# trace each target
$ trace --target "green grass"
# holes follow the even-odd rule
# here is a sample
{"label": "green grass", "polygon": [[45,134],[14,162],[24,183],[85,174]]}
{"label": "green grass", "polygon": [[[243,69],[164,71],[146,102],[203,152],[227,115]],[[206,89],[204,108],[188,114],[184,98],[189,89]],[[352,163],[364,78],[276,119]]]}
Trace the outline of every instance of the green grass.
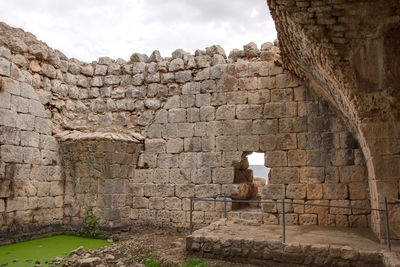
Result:
{"label": "green grass", "polygon": [[[51,260],[55,257],[65,257],[69,256],[69,252],[81,246],[83,246],[86,250],[94,248],[100,248],[109,244],[108,242],[104,240],[80,237],[69,235],[59,235],[55,236],[43,238],[7,245],[0,246],[0,266],[8,262],[8,266],[16,267],[33,266],[36,260],[39,260],[43,267],[45,262]],[[18,259],[17,263],[12,261]],[[33,262],[26,262],[30,259]]]}
{"label": "green grass", "polygon": [[161,266],[157,259],[156,259],[151,255],[146,255],[148,256],[144,256],[141,260],[141,261],[145,266],[150,267],[161,267]]}
{"label": "green grass", "polygon": [[190,259],[183,264],[182,267],[207,267],[207,266],[203,259],[197,258],[193,258],[195,259]]}

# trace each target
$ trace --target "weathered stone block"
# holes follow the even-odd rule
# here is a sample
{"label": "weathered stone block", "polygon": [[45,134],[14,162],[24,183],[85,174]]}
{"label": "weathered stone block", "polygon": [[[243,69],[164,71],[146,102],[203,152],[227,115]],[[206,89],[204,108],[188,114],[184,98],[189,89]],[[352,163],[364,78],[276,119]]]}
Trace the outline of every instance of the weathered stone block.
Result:
{"label": "weathered stone block", "polygon": [[366,181],[367,177],[366,170],[363,166],[356,165],[353,165],[349,166],[345,166],[339,167],[340,181],[341,182],[343,183],[358,182]]}
{"label": "weathered stone block", "polygon": [[217,167],[219,168],[213,168],[212,171],[212,182],[216,184],[232,184],[234,179],[234,169],[233,167],[227,168],[221,168]]}
{"label": "weathered stone block", "polygon": [[216,139],[216,151],[233,151],[237,150],[237,136],[217,136]]}
{"label": "weathered stone block", "polygon": [[287,166],[287,153],[284,151],[266,151],[264,155],[265,163],[265,165],[271,168],[272,167],[283,167]]}
{"label": "weathered stone block", "polygon": [[184,198],[185,197],[189,198],[190,197],[194,197],[195,195],[195,185],[191,184],[185,184],[183,185],[176,185],[176,189],[175,195],[180,198]]}
{"label": "weathered stone block", "polygon": [[221,192],[221,186],[216,184],[207,184],[203,185],[196,185],[195,188],[195,193],[196,197],[214,197],[218,196]]}
{"label": "weathered stone block", "polygon": [[255,134],[265,135],[268,134],[274,134],[278,133],[278,120],[274,119],[272,120],[253,120],[252,125],[252,133]]}
{"label": "weathered stone block", "polygon": [[346,199],[348,196],[348,189],[346,184],[326,183],[323,184],[324,199]]}
{"label": "weathered stone block", "polygon": [[177,131],[178,137],[193,137],[194,135],[194,123],[178,123],[177,126]]}
{"label": "weathered stone block", "polygon": [[297,114],[297,103],[295,102],[287,102],[285,103],[266,103],[264,106],[264,118],[276,118],[295,117]]}
{"label": "weathered stone block", "polygon": [[204,153],[198,153],[197,156],[197,167],[217,167],[221,166],[221,153],[215,152],[208,152]]}
{"label": "weathered stone block", "polygon": [[235,119],[235,109],[236,109],[235,105],[224,105],[219,107],[218,107],[216,111],[216,120],[230,120]]}
{"label": "weathered stone block", "polygon": [[183,168],[193,168],[196,166],[197,160],[197,155],[198,154],[189,152],[187,153],[181,153],[179,156],[179,166]]}
{"label": "weathered stone block", "polygon": [[169,153],[179,153],[183,151],[183,139],[179,138],[172,138],[167,140],[166,152]]}
{"label": "weathered stone block", "polygon": [[35,120],[35,131],[43,134],[50,135],[52,134],[53,130],[52,122],[48,119],[44,119],[39,117],[36,117]]}
{"label": "weathered stone block", "polygon": [[349,189],[349,195],[351,200],[360,200],[367,199],[368,197],[368,190],[367,192],[368,185],[365,183],[351,183],[348,185]]}
{"label": "weathered stone block", "polygon": [[317,219],[317,215],[315,214],[302,214],[300,215],[299,216],[299,224],[302,225],[317,225],[318,220]]}
{"label": "weathered stone block", "polygon": [[304,150],[289,150],[288,153],[288,166],[305,166],[306,164],[306,151]]}
{"label": "weathered stone block", "polygon": [[181,108],[178,108],[174,109],[170,109],[168,112],[168,122],[173,123],[181,122],[185,122],[186,120],[186,109]]}
{"label": "weathered stone block", "polygon": [[132,204],[132,208],[137,209],[148,209],[149,207],[149,199],[145,197],[133,197]]}
{"label": "weathered stone block", "polygon": [[207,184],[211,183],[211,171],[209,167],[203,167],[201,168],[193,169],[191,172],[191,182],[195,184]]}
{"label": "weathered stone block", "polygon": [[325,180],[324,168],[322,167],[301,167],[300,170],[300,181],[301,183],[312,184],[319,183],[323,183]]}
{"label": "weathered stone block", "polygon": [[323,216],[327,214],[328,214],[329,208],[330,207],[327,207],[329,204],[329,200],[310,200],[305,203],[311,204],[326,205],[326,208],[325,206],[314,206],[306,205],[305,208],[305,213],[315,214]]}
{"label": "weathered stone block", "polygon": [[[286,102],[293,101],[293,90],[292,88],[288,88],[282,89],[284,87],[278,87],[281,85],[278,83],[279,79],[278,78],[276,79],[277,83],[277,88],[282,88],[280,89],[275,89],[271,90],[271,102],[276,102],[281,103]],[[285,75],[284,73],[283,75]]]}
{"label": "weathered stone block", "polygon": [[166,197],[164,201],[164,205],[166,210],[181,210],[182,208],[182,202],[180,198],[174,197]]}
{"label": "weathered stone block", "polygon": [[146,139],[145,142],[145,151],[149,153],[164,153],[166,150],[166,141],[163,139]]}
{"label": "weathered stone block", "polygon": [[159,185],[155,184],[145,184],[144,187],[144,196],[149,197],[172,197],[174,196],[174,192],[175,190],[174,185],[164,184]]}
{"label": "weathered stone block", "polygon": [[297,143],[296,134],[278,134],[277,136],[276,143],[277,141],[276,147],[277,149],[286,150],[293,149],[297,149]]}
{"label": "weathered stone block", "polygon": [[134,177],[132,180],[133,182],[138,183],[151,183],[154,179],[154,170],[152,169],[137,169],[136,171],[135,169]]}
{"label": "weathered stone block", "polygon": [[306,189],[307,187],[307,198],[310,199],[322,199],[323,195],[322,184],[307,184]]}
{"label": "weathered stone block", "polygon": [[23,153],[24,149],[22,147],[10,145],[2,145],[1,148],[1,157],[2,161],[7,162],[22,163],[23,161]]}
{"label": "weathered stone block", "polygon": [[321,136],[317,133],[299,133],[298,135],[297,133],[298,144],[298,148],[301,149],[317,149],[320,147],[321,141]]}
{"label": "weathered stone block", "polygon": [[239,119],[258,119],[262,118],[263,107],[260,105],[237,105],[236,110],[236,117]]}
{"label": "weathered stone block", "polygon": [[151,197],[150,196],[148,205],[149,209],[154,210],[160,210],[164,209],[164,198],[160,197]]}
{"label": "weathered stone block", "polygon": [[211,102],[211,95],[209,94],[197,94],[196,97],[195,103],[196,107],[199,107],[210,106]]}
{"label": "weathered stone block", "polygon": [[260,148],[259,141],[259,136],[250,135],[246,135],[244,136],[239,136],[238,139],[238,150],[243,151],[259,151],[259,146]]}
{"label": "weathered stone block", "polygon": [[187,168],[186,169],[180,168],[172,168],[168,170],[170,171],[169,176],[170,178],[169,183],[174,184],[186,184],[190,183],[191,171],[191,169]]}
{"label": "weathered stone block", "polygon": [[316,150],[307,150],[306,161],[307,166],[316,166],[314,167],[322,166],[320,167],[327,165],[327,162],[329,162],[328,155],[326,151]]}
{"label": "weathered stone block", "polygon": [[184,151],[189,152],[197,152],[202,150],[202,138],[200,137],[195,137],[191,138],[184,138]]}
{"label": "weathered stone block", "polygon": [[285,185],[281,184],[267,184],[263,187],[262,191],[261,196],[262,194],[262,199],[272,199],[277,200],[284,199],[285,197]]}
{"label": "weathered stone block", "polygon": [[[344,215],[351,214],[351,209],[347,208],[341,208],[331,207],[330,210],[330,214],[339,214]],[[348,200],[331,200],[330,203],[330,205],[335,206],[340,206],[347,207],[350,205],[350,201]]]}
{"label": "weathered stone block", "polygon": [[[247,103],[247,94],[249,94],[245,91],[236,91],[234,92],[227,92],[226,95],[227,103],[228,105],[237,104],[243,104]],[[255,104],[257,103],[252,103]]]}
{"label": "weathered stone block", "polygon": [[296,199],[302,199],[306,198],[307,187],[303,184],[290,184],[286,186],[286,196],[287,198]]}
{"label": "weathered stone block", "polygon": [[[257,90],[259,91],[252,92],[248,92],[247,96],[248,98],[248,103],[252,105],[253,104],[264,104],[270,102],[270,90]],[[240,104],[239,102],[238,104]]]}
{"label": "weathered stone block", "polygon": [[[0,121],[2,125],[6,126],[10,126],[19,128],[23,130],[33,130],[34,128],[35,122],[35,118],[33,115],[25,114],[19,114],[18,117],[13,113],[8,112],[1,114],[1,109],[0,111],[0,115],[4,116],[8,116],[1,121]],[[12,122],[10,121],[13,120]]]}
{"label": "weathered stone block", "polygon": [[212,106],[203,106],[201,107],[200,108],[200,121],[211,121],[215,119],[215,108]]}

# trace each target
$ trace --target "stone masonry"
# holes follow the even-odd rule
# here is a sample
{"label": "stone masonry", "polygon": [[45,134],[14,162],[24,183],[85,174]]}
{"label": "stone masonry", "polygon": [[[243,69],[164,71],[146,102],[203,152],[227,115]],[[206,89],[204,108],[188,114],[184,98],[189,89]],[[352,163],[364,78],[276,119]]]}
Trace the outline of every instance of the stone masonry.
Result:
{"label": "stone masonry", "polygon": [[[190,197],[218,197],[225,192],[230,199],[242,194],[243,182],[234,181],[239,170],[246,172],[242,165],[245,156],[252,152],[265,152],[265,166],[272,168],[269,183],[261,189],[261,199],[371,207],[366,164],[358,142],[343,118],[343,114],[320,94],[283,67],[279,55],[279,48],[270,43],[263,44],[260,51],[253,42],[233,51],[227,56],[220,46],[215,45],[191,54],[179,49],[172,53],[172,57],[164,58],[155,50],[150,56],[134,53],[128,62],[121,59],[100,58],[97,62],[87,63],[65,57],[60,51],[52,49],[29,33],[0,24],[0,73],[1,79],[0,102],[0,193],[1,233],[5,238],[24,225],[23,232],[30,232],[47,226],[62,227],[76,227],[82,222],[84,205],[92,205],[103,228],[118,228],[143,224],[167,227],[188,227]],[[370,226],[370,212],[355,210],[287,205],[287,223],[361,227]],[[195,223],[208,223],[222,217],[223,205],[203,202],[194,202],[194,219]],[[279,224],[280,205],[268,204],[259,209],[258,220],[264,223]],[[246,219],[246,214],[232,212],[229,216],[241,216]]]}

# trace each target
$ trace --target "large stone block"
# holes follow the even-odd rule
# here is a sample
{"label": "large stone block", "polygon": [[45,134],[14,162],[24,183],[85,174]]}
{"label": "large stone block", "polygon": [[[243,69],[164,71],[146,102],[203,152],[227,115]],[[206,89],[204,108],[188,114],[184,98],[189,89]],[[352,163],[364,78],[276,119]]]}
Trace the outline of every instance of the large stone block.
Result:
{"label": "large stone block", "polygon": [[262,118],[263,108],[261,105],[238,105],[236,108],[236,117],[239,119],[258,119]]}
{"label": "large stone block", "polygon": [[322,167],[301,167],[300,170],[300,182],[303,183],[309,184],[322,183],[325,181],[325,177],[324,168]]}
{"label": "large stone block", "polygon": [[166,197],[164,201],[164,205],[166,210],[182,210],[182,200],[180,198],[174,197]]}
{"label": "large stone block", "polygon": [[23,158],[24,156],[23,151],[24,151],[23,147],[10,145],[2,145],[1,148],[1,157],[2,161],[7,162],[19,163],[23,163]]}
{"label": "large stone block", "polygon": [[260,148],[259,141],[259,136],[251,135],[247,135],[243,136],[238,136],[238,150],[243,151],[259,151],[259,146]]}
{"label": "large stone block", "polygon": [[224,168],[217,167],[212,169],[212,182],[216,184],[232,184],[234,179],[234,167]]}
{"label": "large stone block", "polygon": [[305,166],[306,164],[306,151],[304,150],[289,150],[288,153],[288,166]]}
{"label": "large stone block", "polygon": [[40,118],[41,117],[36,117],[35,120],[35,131],[36,131],[43,134],[50,135],[52,134],[53,130],[52,122],[48,119]]}
{"label": "large stone block", "polygon": [[221,166],[221,153],[215,152],[209,152],[205,153],[198,153],[197,167],[206,167],[204,166],[211,167],[217,167]]}
{"label": "large stone block", "polygon": [[221,185],[213,184],[207,184],[203,185],[196,185],[195,188],[195,193],[196,197],[215,197],[220,195],[221,191]]}
{"label": "large stone block", "polygon": [[[20,114],[19,113],[18,118],[12,114],[6,114],[4,115],[9,116],[8,119],[14,119],[14,122],[12,123],[6,124],[7,122],[2,125],[9,126],[15,126],[23,130],[28,130],[30,131],[34,129],[35,123],[35,118],[33,115],[25,114]],[[16,126],[15,124],[16,122]]]}
{"label": "large stone block", "polygon": [[169,153],[181,153],[183,150],[183,139],[181,138],[172,138],[167,140],[166,152]]}
{"label": "large stone block", "polygon": [[264,153],[265,165],[271,168],[272,167],[283,167],[288,166],[287,161],[287,152],[283,151],[268,151]]}
{"label": "large stone block", "polygon": [[211,95],[209,94],[197,94],[196,97],[195,103],[196,107],[199,107],[210,106],[211,102]]}
{"label": "large stone block", "polygon": [[330,205],[335,206],[340,206],[338,207],[331,207],[330,210],[330,214],[337,214],[346,215],[351,214],[351,209],[347,208],[338,208],[341,207],[347,207],[350,205],[350,201],[348,200],[331,200],[330,203]]}
{"label": "large stone block", "polygon": [[176,189],[175,195],[180,198],[185,198],[185,197],[189,198],[190,197],[194,197],[195,195],[195,185],[191,184],[185,184],[183,185],[176,185]]}
{"label": "large stone block", "polygon": [[277,149],[286,150],[293,149],[297,149],[297,143],[296,134],[278,134],[277,137],[277,142],[276,147]]}
{"label": "large stone block", "polygon": [[299,224],[302,225],[317,225],[318,220],[316,219],[318,218],[316,214],[302,214],[300,215],[299,216]]}
{"label": "large stone block", "polygon": [[320,134],[316,133],[299,133],[298,135],[297,133],[298,144],[298,148],[301,149],[316,149],[320,148],[321,141],[321,137]]}
{"label": "large stone block", "polygon": [[191,182],[195,184],[207,184],[211,183],[211,171],[209,167],[204,167],[200,168],[192,169],[191,174]]}
{"label": "large stone block", "polygon": [[327,152],[323,150],[307,150],[306,161],[307,166],[322,167],[329,164],[329,158]]}
{"label": "large stone block", "polygon": [[278,118],[295,117],[297,114],[297,103],[295,102],[287,102],[285,103],[266,103],[264,106],[264,118]]}
{"label": "large stone block", "polygon": [[[286,88],[280,87],[278,86],[282,85],[277,82],[280,80],[276,79],[277,83],[277,88],[281,88],[279,89],[275,89],[271,90],[271,102],[276,102],[281,103],[286,102],[293,101],[293,89],[291,88]],[[284,73],[283,75],[285,75]]]}
{"label": "large stone block", "polygon": [[193,137],[194,135],[194,123],[178,123],[177,126],[178,133],[178,137]]}
{"label": "large stone block", "polygon": [[39,145],[40,135],[37,133],[29,131],[21,131],[21,146],[39,147]]}
{"label": "large stone block", "polygon": [[164,153],[166,150],[166,141],[163,139],[146,139],[145,142],[145,151],[148,153]]}
{"label": "large stone block", "polygon": [[270,134],[274,134],[278,133],[278,120],[276,119],[265,120],[267,119],[263,120],[253,120],[252,123],[252,133],[255,134],[263,135]]}
{"label": "large stone block", "polygon": [[307,187],[303,184],[288,184],[286,188],[286,196],[287,198],[296,199],[302,199],[306,198]]}
{"label": "large stone block", "polygon": [[219,151],[233,151],[237,150],[237,136],[217,136],[216,139],[216,150]]}
{"label": "large stone block", "polygon": [[268,151],[275,150],[276,146],[276,135],[272,134],[268,135],[261,135],[260,138],[260,150],[264,151]]}
{"label": "large stone block", "polygon": [[368,197],[368,184],[366,183],[351,183],[348,185],[349,189],[349,196],[351,200],[360,200],[367,199]]}
{"label": "large stone block", "polygon": [[323,195],[323,193],[322,184],[308,184],[306,185],[307,191],[307,198],[310,199],[322,199]]}
{"label": "large stone block", "polygon": [[195,168],[197,163],[197,154],[195,153],[190,152],[186,153],[181,153],[179,156],[179,161],[178,165],[182,168]]}
{"label": "large stone block", "polygon": [[186,120],[186,109],[180,108],[173,108],[175,109],[170,109],[168,112],[168,122],[173,123],[181,122],[185,122]]}
{"label": "large stone block", "polygon": [[299,181],[299,172],[298,168],[294,167],[275,167],[271,169],[271,175],[268,181],[272,184],[289,184],[298,183]]}
{"label": "large stone block", "polygon": [[200,121],[211,121],[215,119],[215,108],[212,106],[203,106],[201,107],[200,108]]}
{"label": "large stone block", "polygon": [[160,197],[150,197],[149,200],[149,209],[154,210],[160,210],[164,209],[164,198]]}
{"label": "large stone block", "polygon": [[216,111],[216,120],[230,120],[235,119],[235,109],[236,109],[235,105],[224,105],[219,107],[218,107]]}
{"label": "large stone block", "polygon": [[261,193],[262,199],[272,199],[277,200],[284,199],[285,197],[285,185],[281,184],[266,184],[263,188]]}
{"label": "large stone block", "polygon": [[184,151],[187,152],[197,152],[202,150],[202,138],[200,137],[195,137],[191,138],[192,137],[188,138],[184,138]]}
{"label": "large stone block", "polygon": [[20,143],[21,135],[21,131],[13,127],[2,126],[1,128],[0,126],[0,143],[3,145],[19,145]]}
{"label": "large stone block", "polygon": [[339,167],[340,182],[345,183],[366,181],[367,179],[367,175],[365,167],[358,165],[352,165],[348,166],[343,166]]}
{"label": "large stone block", "polygon": [[348,189],[346,184],[326,183],[323,184],[324,199],[333,199],[333,200],[337,199],[342,200],[347,198],[348,196]]}
{"label": "large stone block", "polygon": [[155,184],[145,184],[144,187],[144,196],[149,197],[173,197],[175,193],[175,187],[174,185],[164,184],[159,185]]}
{"label": "large stone block", "polygon": [[250,92],[249,91],[247,95],[248,99],[248,103],[252,105],[253,104],[264,104],[270,102],[270,90],[257,90],[259,91]]}
{"label": "large stone block", "polygon": [[131,180],[135,183],[152,183],[154,179],[154,170],[152,169],[137,169],[136,171],[135,169],[134,178]]}

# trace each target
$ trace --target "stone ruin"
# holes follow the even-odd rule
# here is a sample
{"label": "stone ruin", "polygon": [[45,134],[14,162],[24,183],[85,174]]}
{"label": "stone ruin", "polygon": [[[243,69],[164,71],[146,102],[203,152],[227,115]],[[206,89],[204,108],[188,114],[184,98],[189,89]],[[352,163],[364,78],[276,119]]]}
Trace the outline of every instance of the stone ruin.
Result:
{"label": "stone ruin", "polygon": [[[315,53],[305,55],[307,62],[297,62],[298,55],[314,48],[314,44],[299,50],[296,45],[303,31],[293,34],[298,24],[291,24],[286,30],[284,22],[293,23],[291,16],[307,10],[308,1],[269,1],[270,7],[278,28],[280,47],[265,42],[260,51],[253,42],[231,52],[228,57],[220,46],[215,45],[191,54],[179,49],[164,59],[157,50],[149,56],[134,53],[128,61],[104,57],[91,63],[68,58],[59,51],[52,49],[29,33],[0,23],[0,214],[0,237],[3,241],[23,234],[55,232],[65,229],[76,229],[82,224],[85,206],[92,205],[102,228],[111,230],[126,229],[140,225],[163,227],[189,227],[190,197],[219,197],[225,192],[228,199],[258,199],[278,202],[259,206],[228,205],[228,218],[250,219],[265,224],[280,224],[280,200],[309,203],[364,207],[382,207],[378,193],[398,197],[399,158],[392,149],[398,149],[398,123],[361,120],[357,112],[349,113],[348,100],[337,103],[339,97],[349,97],[331,84],[332,80],[325,77],[314,69],[308,69]],[[361,210],[292,205],[286,206],[286,224],[323,225],[353,227],[370,227],[382,238],[382,214]],[[197,224],[207,224],[223,217],[223,203],[194,202],[193,220]],[[246,156],[253,152],[265,152],[265,166],[271,169],[267,185],[254,180]],[[391,221],[393,234],[397,233],[399,221]],[[389,161],[374,157],[374,153],[385,154]],[[375,183],[376,171],[383,177],[381,183]],[[391,206],[391,217],[395,217],[396,209]],[[373,151],[369,142],[376,142]],[[369,105],[361,105],[359,109],[366,109]],[[315,69],[322,66],[318,60]]]}

